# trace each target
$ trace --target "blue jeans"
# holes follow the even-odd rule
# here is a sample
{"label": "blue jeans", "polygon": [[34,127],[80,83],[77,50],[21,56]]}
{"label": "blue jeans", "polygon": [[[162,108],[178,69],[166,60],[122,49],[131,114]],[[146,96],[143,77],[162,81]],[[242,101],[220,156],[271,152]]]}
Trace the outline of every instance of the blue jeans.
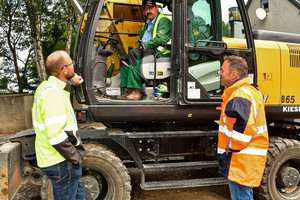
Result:
{"label": "blue jeans", "polygon": [[82,169],[81,164],[79,165],[75,165],[70,163],[65,160],[65,161],[62,162],[52,166],[44,168],[41,168],[42,172],[47,175],[50,179],[52,183],[53,187],[53,191],[54,199],[57,200],[85,200],[86,196],[83,188],[79,181],[80,178],[82,174]]}
{"label": "blue jeans", "polygon": [[233,200],[253,200],[253,191],[252,187],[249,187],[241,185],[237,183],[233,182],[229,180],[228,181],[229,186],[230,190],[231,198]]}

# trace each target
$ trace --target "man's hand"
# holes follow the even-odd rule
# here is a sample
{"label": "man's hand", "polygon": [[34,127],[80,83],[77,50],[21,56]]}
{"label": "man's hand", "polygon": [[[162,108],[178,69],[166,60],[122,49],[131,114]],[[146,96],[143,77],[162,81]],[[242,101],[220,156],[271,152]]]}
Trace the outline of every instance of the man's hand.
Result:
{"label": "man's hand", "polygon": [[230,151],[229,146],[227,146],[225,150],[226,150],[226,154],[228,157],[228,153],[233,151]]}
{"label": "man's hand", "polygon": [[74,77],[70,78],[76,83],[74,84],[79,85],[84,81],[83,78],[75,73]]}

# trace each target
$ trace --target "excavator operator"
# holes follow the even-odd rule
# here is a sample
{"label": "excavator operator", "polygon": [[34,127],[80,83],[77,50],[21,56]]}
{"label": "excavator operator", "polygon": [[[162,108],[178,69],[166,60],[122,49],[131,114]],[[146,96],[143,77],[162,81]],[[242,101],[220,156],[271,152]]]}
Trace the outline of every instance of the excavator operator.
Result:
{"label": "excavator operator", "polygon": [[[139,33],[140,38],[145,45],[145,49],[137,48],[130,50],[129,54],[122,56],[120,60],[121,88],[129,88],[125,94],[116,97],[117,99],[124,100],[141,100],[143,95],[142,94],[142,78],[133,70],[124,65],[129,62],[129,66],[140,72],[140,67],[141,57],[146,55],[153,54],[159,51],[156,49],[169,38],[171,34],[172,23],[170,19],[163,14],[158,11],[158,7],[155,0],[143,0],[142,6],[145,15],[147,19],[142,29]],[[162,57],[166,57],[170,56],[170,50],[168,50],[163,53]]]}

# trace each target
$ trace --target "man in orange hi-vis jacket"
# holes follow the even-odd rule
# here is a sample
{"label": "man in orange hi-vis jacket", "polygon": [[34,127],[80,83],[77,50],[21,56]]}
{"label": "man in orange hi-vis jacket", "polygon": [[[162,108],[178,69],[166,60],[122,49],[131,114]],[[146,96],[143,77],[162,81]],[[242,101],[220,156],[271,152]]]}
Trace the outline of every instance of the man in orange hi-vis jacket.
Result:
{"label": "man in orange hi-vis jacket", "polygon": [[218,137],[218,149],[219,173],[228,178],[229,186],[232,200],[253,200],[253,192],[252,187],[259,187],[265,166],[268,147],[268,134],[263,100],[260,94],[254,87],[250,85],[250,81],[247,75],[248,71],[248,66],[246,62],[243,58],[235,56],[230,56],[225,59],[219,74],[221,77],[221,85],[226,88],[222,96],[223,103],[220,117],[220,121]]}

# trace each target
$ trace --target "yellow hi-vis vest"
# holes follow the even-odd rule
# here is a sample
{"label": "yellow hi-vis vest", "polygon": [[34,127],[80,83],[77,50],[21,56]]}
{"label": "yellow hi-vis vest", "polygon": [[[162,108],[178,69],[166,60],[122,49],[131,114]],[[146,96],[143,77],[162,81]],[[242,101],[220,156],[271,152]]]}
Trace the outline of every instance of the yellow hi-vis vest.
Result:
{"label": "yellow hi-vis vest", "polygon": [[[76,132],[78,129],[74,112],[69,97],[69,93],[63,90],[66,84],[62,81],[51,75],[48,80],[41,83],[37,89],[34,96],[34,101],[32,109],[32,114],[33,126],[36,134],[35,147],[37,162],[38,166],[42,168],[52,166],[61,162],[66,159],[52,146],[60,143],[69,137],[65,131],[72,131],[74,136],[76,137]],[[78,141],[75,146],[77,146],[81,143]]]}
{"label": "yellow hi-vis vest", "polygon": [[[155,38],[157,33],[157,28],[159,20],[164,17],[166,18],[168,17],[163,14],[161,12],[158,16],[157,20],[156,18],[156,23],[154,24],[153,35],[152,37]],[[171,50],[167,49],[166,50],[163,54],[163,55],[171,53]],[[158,49],[161,51],[162,53],[165,49],[163,47]],[[167,41],[166,42],[170,44],[171,42],[171,40]]]}
{"label": "yellow hi-vis vest", "polygon": [[[161,13],[160,12],[157,16],[157,20],[156,18],[155,23],[153,27],[153,33],[152,38],[155,38],[157,34],[157,30],[158,24],[161,18],[168,18],[168,17]],[[167,49],[162,55],[166,55],[172,53],[170,52],[172,51]],[[156,49],[162,52],[165,50],[164,47],[160,46]],[[171,44],[171,38],[169,41],[165,41],[169,44]],[[145,24],[142,29],[142,31],[145,31]]]}

